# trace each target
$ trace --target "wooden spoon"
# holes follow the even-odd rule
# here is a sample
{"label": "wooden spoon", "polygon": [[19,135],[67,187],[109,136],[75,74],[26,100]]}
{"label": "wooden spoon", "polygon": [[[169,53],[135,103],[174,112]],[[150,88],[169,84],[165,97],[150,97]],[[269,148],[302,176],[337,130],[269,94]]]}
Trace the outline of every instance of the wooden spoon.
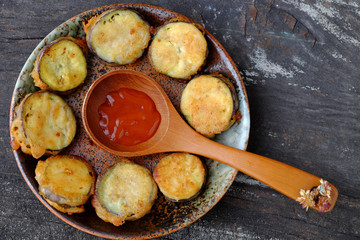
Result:
{"label": "wooden spoon", "polygon": [[[85,129],[94,143],[105,150],[117,155],[128,157],[145,155],[163,152],[187,152],[204,156],[230,166],[260,181],[287,196],[295,200],[300,197],[300,189],[310,190],[314,187],[320,185],[320,178],[311,174],[283,163],[258,155],[245,151],[226,146],[211,140],[201,135],[195,131],[182,119],[161,87],[151,78],[141,73],[130,70],[116,70],[100,77],[89,89],[84,101],[82,109],[82,117]],[[151,97],[155,103],[157,108],[161,115],[161,123],[155,135],[150,139],[140,144],[133,146],[125,146],[117,144],[104,135],[103,131],[100,127],[99,120],[98,107],[105,102],[105,95],[120,88],[129,88],[141,91],[145,93]],[[322,212],[330,211],[334,206],[338,196],[338,190],[331,184],[332,191],[330,201],[331,207]],[[311,207],[316,210],[321,211],[318,207]]]}

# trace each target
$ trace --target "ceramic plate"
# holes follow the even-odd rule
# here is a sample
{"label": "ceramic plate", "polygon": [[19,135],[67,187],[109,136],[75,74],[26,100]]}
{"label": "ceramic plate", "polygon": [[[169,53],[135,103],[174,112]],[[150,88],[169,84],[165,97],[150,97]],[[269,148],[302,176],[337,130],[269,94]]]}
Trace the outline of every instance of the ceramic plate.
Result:
{"label": "ceramic plate", "polygon": [[[85,205],[86,213],[69,215],[61,213],[51,207],[38,193],[38,185],[34,177],[37,160],[17,150],[14,154],[20,170],[25,180],[33,192],[44,205],[53,213],[67,223],[85,232],[102,237],[127,239],[138,238],[150,238],[162,236],[178,230],[190,224],[200,218],[214,206],[222,197],[235,179],[237,173],[235,169],[208,159],[204,159],[208,167],[208,179],[204,192],[198,197],[192,201],[184,203],[175,203],[165,200],[160,192],[158,198],[150,213],[135,222],[127,222],[120,227],[116,227],[99,219],[90,203]],[[122,66],[109,66],[90,53],[88,59],[88,76],[83,85],[71,94],[63,97],[73,109],[76,116],[78,129],[76,137],[72,144],[61,154],[74,154],[85,158],[94,168],[98,174],[107,166],[115,162],[119,157],[103,151],[91,142],[84,130],[81,119],[81,105],[88,88],[99,76],[116,69],[130,69],[142,72],[155,79],[164,89],[178,111],[181,93],[186,83],[172,79],[155,71],[151,66],[146,53],[133,64]],[[121,4],[97,8],[80,14],[63,23],[46,36],[34,50],[25,64],[17,80],[12,99],[10,110],[10,124],[13,119],[14,107],[25,94],[39,90],[34,86],[30,73],[37,55],[43,46],[60,37],[71,36],[78,38],[84,37],[83,24],[92,17],[114,7],[124,7],[136,10],[155,28],[161,25],[167,20],[173,17],[185,17],[175,12],[162,8],[148,5],[136,4]],[[245,89],[238,70],[226,51],[212,35],[206,31],[206,37],[209,47],[209,53],[206,64],[199,74],[204,74],[218,72],[231,79],[236,87],[240,102],[240,110],[242,117],[234,126],[224,133],[218,136],[215,140],[227,145],[245,150],[247,144],[250,124],[248,103]],[[152,170],[163,154],[132,158],[130,159]]]}

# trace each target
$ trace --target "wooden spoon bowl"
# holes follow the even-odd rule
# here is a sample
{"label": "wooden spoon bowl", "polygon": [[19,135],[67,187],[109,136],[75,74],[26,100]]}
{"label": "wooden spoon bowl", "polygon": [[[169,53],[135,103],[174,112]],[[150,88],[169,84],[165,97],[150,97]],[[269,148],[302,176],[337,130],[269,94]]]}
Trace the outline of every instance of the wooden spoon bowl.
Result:
{"label": "wooden spoon bowl", "polygon": [[[266,184],[287,196],[295,200],[300,196],[300,189],[309,190],[316,186],[320,185],[320,178],[311,174],[283,163],[268,158],[244,151],[226,146],[213,141],[197,133],[182,119],[161,87],[151,78],[139,72],[128,70],[118,70],[105,74],[95,81],[86,94],[82,108],[82,116],[84,127],[93,142],[101,148],[114,154],[127,157],[139,156],[163,152],[188,152],[210,158],[230,166]],[[126,146],[118,144],[110,140],[103,132],[99,124],[100,116],[98,113],[99,106],[105,102],[105,96],[110,92],[121,88],[129,88],[144,92],[153,100],[161,116],[161,122],[157,131],[152,138],[142,143],[132,146]],[[315,210],[326,212],[331,210],[334,206],[338,196],[338,190],[331,184],[332,189],[330,203],[330,208],[323,210],[313,206]]]}
{"label": "wooden spoon bowl", "polygon": [[[85,97],[82,109],[82,117],[85,129],[88,134],[94,143],[103,149],[114,154],[127,157],[147,155],[147,154],[156,153],[148,150],[160,142],[169,128],[169,116],[168,101],[171,103],[166,94],[158,84],[153,85],[154,80],[147,76],[139,72],[131,70],[117,70],[108,73],[102,76],[91,85]],[[109,137],[104,134],[99,124],[100,118],[98,111],[99,106],[105,102],[106,98],[105,96],[110,92],[121,88],[129,88],[144,92],[154,101],[157,109],[161,115],[161,122],[156,132],[152,138],[144,142],[134,146],[124,146],[110,140]]]}

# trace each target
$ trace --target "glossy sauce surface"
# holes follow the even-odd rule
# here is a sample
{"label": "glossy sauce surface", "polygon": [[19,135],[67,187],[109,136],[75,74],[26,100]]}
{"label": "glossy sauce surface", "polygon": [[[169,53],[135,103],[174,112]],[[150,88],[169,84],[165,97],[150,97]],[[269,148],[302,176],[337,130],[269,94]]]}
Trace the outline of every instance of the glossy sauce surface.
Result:
{"label": "glossy sauce surface", "polygon": [[118,90],[111,92],[106,95],[106,100],[103,104],[99,106],[98,111],[100,118],[99,123],[105,134],[110,140],[122,145],[131,146],[141,143],[151,138],[156,132],[159,126],[161,119],[160,113],[157,110],[154,101],[145,93],[133,89],[123,88],[118,89]]}

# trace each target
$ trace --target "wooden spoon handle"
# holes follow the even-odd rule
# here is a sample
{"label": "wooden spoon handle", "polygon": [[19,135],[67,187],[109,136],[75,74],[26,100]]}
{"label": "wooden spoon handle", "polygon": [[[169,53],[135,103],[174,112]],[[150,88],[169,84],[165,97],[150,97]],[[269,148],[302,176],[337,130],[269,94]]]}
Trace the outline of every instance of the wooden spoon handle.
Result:
{"label": "wooden spoon handle", "polygon": [[[310,190],[314,187],[320,185],[320,178],[314,175],[281,162],[248,152],[223,145],[208,139],[200,135],[194,135],[191,140],[191,145],[183,144],[183,146],[187,145],[184,150],[210,158],[232,167],[262,182],[294,200],[300,197],[300,189]],[[331,185],[333,190],[332,195],[332,201],[331,208],[326,211],[330,211],[333,207],[337,198],[338,193],[336,188]]]}

